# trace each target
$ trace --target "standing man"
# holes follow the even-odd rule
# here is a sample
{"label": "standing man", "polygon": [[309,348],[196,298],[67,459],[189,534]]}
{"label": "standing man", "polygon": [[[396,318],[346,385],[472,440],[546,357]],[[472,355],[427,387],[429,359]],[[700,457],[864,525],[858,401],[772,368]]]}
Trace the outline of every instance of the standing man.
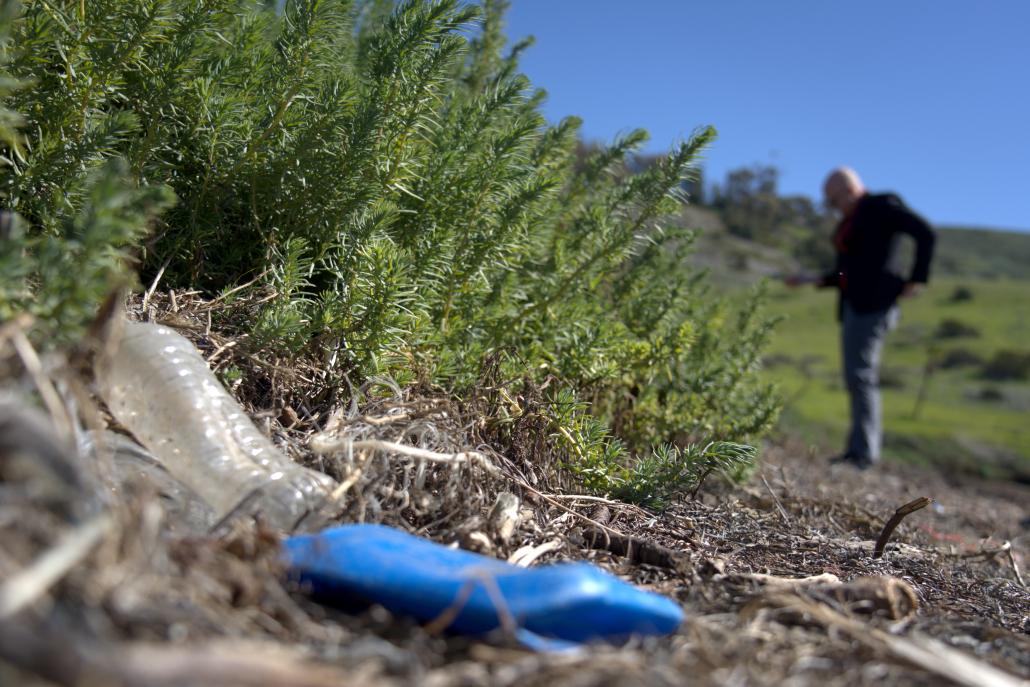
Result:
{"label": "standing man", "polygon": [[[919,285],[927,282],[935,235],[928,223],[908,209],[895,194],[870,195],[857,174],[851,168],[841,167],[832,172],[824,184],[825,203],[843,216],[832,239],[838,251],[836,270],[821,277],[792,276],[785,281],[790,287],[812,282],[818,287],[838,287],[840,294],[838,317],[842,323],[842,342],[845,380],[850,397],[852,426],[846,450],[840,460],[864,470],[879,461],[882,442],[882,424],[879,388],[879,365],[885,334],[897,324],[899,313],[896,301],[899,296],[915,296]],[[901,233],[911,235],[916,241],[916,256],[906,279],[891,268],[898,264]]]}

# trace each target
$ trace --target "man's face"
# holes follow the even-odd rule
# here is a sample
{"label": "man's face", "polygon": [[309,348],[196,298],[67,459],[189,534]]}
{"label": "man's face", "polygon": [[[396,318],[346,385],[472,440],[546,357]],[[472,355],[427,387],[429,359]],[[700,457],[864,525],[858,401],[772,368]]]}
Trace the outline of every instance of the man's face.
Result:
{"label": "man's face", "polygon": [[828,183],[824,189],[825,204],[843,215],[847,215],[855,205],[858,195],[854,190],[844,183]]}

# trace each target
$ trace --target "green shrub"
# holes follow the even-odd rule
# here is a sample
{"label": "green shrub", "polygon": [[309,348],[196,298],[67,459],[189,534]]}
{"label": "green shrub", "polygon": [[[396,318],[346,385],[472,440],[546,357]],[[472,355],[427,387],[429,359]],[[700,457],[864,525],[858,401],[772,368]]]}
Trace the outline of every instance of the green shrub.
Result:
{"label": "green shrub", "polygon": [[[10,214],[12,229],[0,244],[0,321],[6,321],[23,312],[35,316],[36,325],[30,334],[37,345],[47,347],[79,338],[95,316],[97,306],[112,290],[131,284],[134,276],[128,267],[132,249],[145,234],[150,220],[174,202],[174,196],[166,186],[131,185],[125,160],[115,157],[90,161],[69,157],[61,169],[42,168],[27,184],[18,176],[40,148],[40,140],[22,137],[17,128],[27,124],[0,101],[0,140],[6,145],[3,178],[11,196],[5,198],[8,209],[26,211],[30,218],[46,220],[44,225],[29,226],[18,214]],[[0,79],[0,97],[11,97],[18,104],[43,96],[29,75],[22,74],[20,80],[4,74]],[[11,21],[19,11],[17,3],[5,0],[0,5],[0,39],[5,57],[12,53]],[[49,203],[23,202],[30,188],[35,198],[49,198]],[[61,183],[51,186],[47,180],[59,178]]]}
{"label": "green shrub", "polygon": [[990,386],[984,386],[977,395],[980,400],[989,401],[999,401],[1004,400],[1004,393],[996,387]]}
{"label": "green shrub", "polygon": [[678,493],[691,492],[695,495],[707,476],[716,471],[722,471],[732,477],[738,478],[754,465],[756,452],[754,448],[726,442],[711,442],[704,446],[693,444],[681,449],[663,444],[655,448],[651,454],[635,463],[633,471],[626,471],[622,481],[612,492],[616,498],[658,506],[663,506]]}
{"label": "green shrub", "polygon": [[1012,350],[1001,350],[996,352],[993,358],[984,364],[981,373],[983,378],[996,380],[1027,379],[1030,375],[1030,353]]}
{"label": "green shrub", "polygon": [[934,335],[938,339],[967,337],[972,338],[979,337],[980,333],[979,329],[973,326],[953,318],[948,318],[941,321]]}
{"label": "green shrub", "polygon": [[[585,433],[568,462],[614,478],[657,444],[693,445],[705,438],[743,442],[769,428],[777,412],[777,396],[754,376],[774,321],[761,315],[762,290],[734,317],[706,292],[702,277],[685,264],[695,236],[663,222],[678,211],[701,154],[717,135],[711,127],[700,128],[661,158],[634,173],[627,162],[648,143],[645,131],[633,131],[577,160],[579,119],[547,125],[539,109],[543,98],[517,70],[522,44],[504,53],[503,18],[508,2],[488,0],[479,8],[448,0],[367,1],[289,0],[279,14],[257,0],[113,0],[100,4],[55,0],[27,0],[8,74],[37,84],[10,97],[27,120],[25,149],[2,180],[10,203],[32,224],[32,236],[59,235],[84,204],[73,200],[84,178],[116,155],[126,159],[130,188],[170,188],[179,199],[155,235],[140,244],[145,282],[165,264],[164,282],[218,292],[263,273],[256,287],[275,289],[242,345],[337,360],[325,384],[385,374],[459,393],[474,383],[482,362],[505,345],[515,347],[538,382],[551,375],[574,402],[561,421],[566,434]],[[520,362],[504,362],[507,379],[527,372]],[[573,450],[554,437],[559,452]]]}
{"label": "green shrub", "polygon": [[888,389],[904,389],[907,384],[904,376],[904,372],[902,368],[883,366],[880,371],[879,381],[881,388]]}
{"label": "green shrub", "polygon": [[0,243],[0,320],[10,319],[20,312],[28,312],[36,317],[38,324],[32,335],[44,346],[71,341],[82,335],[96,313],[97,305],[113,290],[132,283],[132,274],[127,268],[131,247],[144,235],[149,219],[172,203],[173,197],[167,187],[155,186],[133,189],[127,186],[124,160],[113,158],[99,170],[82,180],[69,199],[79,211],[68,215],[57,233],[20,233]]}
{"label": "green shrub", "polygon": [[971,289],[965,286],[959,285],[953,291],[948,300],[951,302],[960,302],[972,300],[974,295]]}
{"label": "green shrub", "polygon": [[949,369],[963,367],[967,367],[984,364],[982,357],[966,348],[959,347],[947,351],[941,358],[940,365],[943,369]]}

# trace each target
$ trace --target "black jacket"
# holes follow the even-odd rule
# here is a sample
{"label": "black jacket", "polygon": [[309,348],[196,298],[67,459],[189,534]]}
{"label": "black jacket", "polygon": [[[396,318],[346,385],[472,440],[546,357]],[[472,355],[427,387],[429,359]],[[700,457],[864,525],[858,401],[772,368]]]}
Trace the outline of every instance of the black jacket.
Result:
{"label": "black jacket", "polygon": [[[927,283],[936,233],[927,222],[908,209],[896,195],[895,194],[867,195],[861,199],[853,217],[851,227],[843,241],[843,251],[838,248],[837,270],[823,276],[825,286],[841,287],[841,306],[845,297],[857,312],[866,313],[878,311],[890,307],[901,293],[906,282]],[[910,234],[916,241],[916,252],[910,275],[906,278],[899,273],[901,233]]]}

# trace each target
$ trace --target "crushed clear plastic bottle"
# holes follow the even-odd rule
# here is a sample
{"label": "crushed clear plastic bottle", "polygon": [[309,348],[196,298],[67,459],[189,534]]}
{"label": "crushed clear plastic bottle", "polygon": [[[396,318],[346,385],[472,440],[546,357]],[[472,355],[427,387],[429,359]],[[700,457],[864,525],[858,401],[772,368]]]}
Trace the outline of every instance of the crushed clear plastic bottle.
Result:
{"label": "crushed clear plastic bottle", "polygon": [[117,350],[100,362],[97,375],[100,391],[112,414],[178,478],[208,502],[220,520],[244,510],[271,526],[284,531],[293,531],[323,504],[336,484],[329,476],[304,467],[288,459],[257,428],[210,370],[195,345],[168,327],[152,324],[126,324]]}

